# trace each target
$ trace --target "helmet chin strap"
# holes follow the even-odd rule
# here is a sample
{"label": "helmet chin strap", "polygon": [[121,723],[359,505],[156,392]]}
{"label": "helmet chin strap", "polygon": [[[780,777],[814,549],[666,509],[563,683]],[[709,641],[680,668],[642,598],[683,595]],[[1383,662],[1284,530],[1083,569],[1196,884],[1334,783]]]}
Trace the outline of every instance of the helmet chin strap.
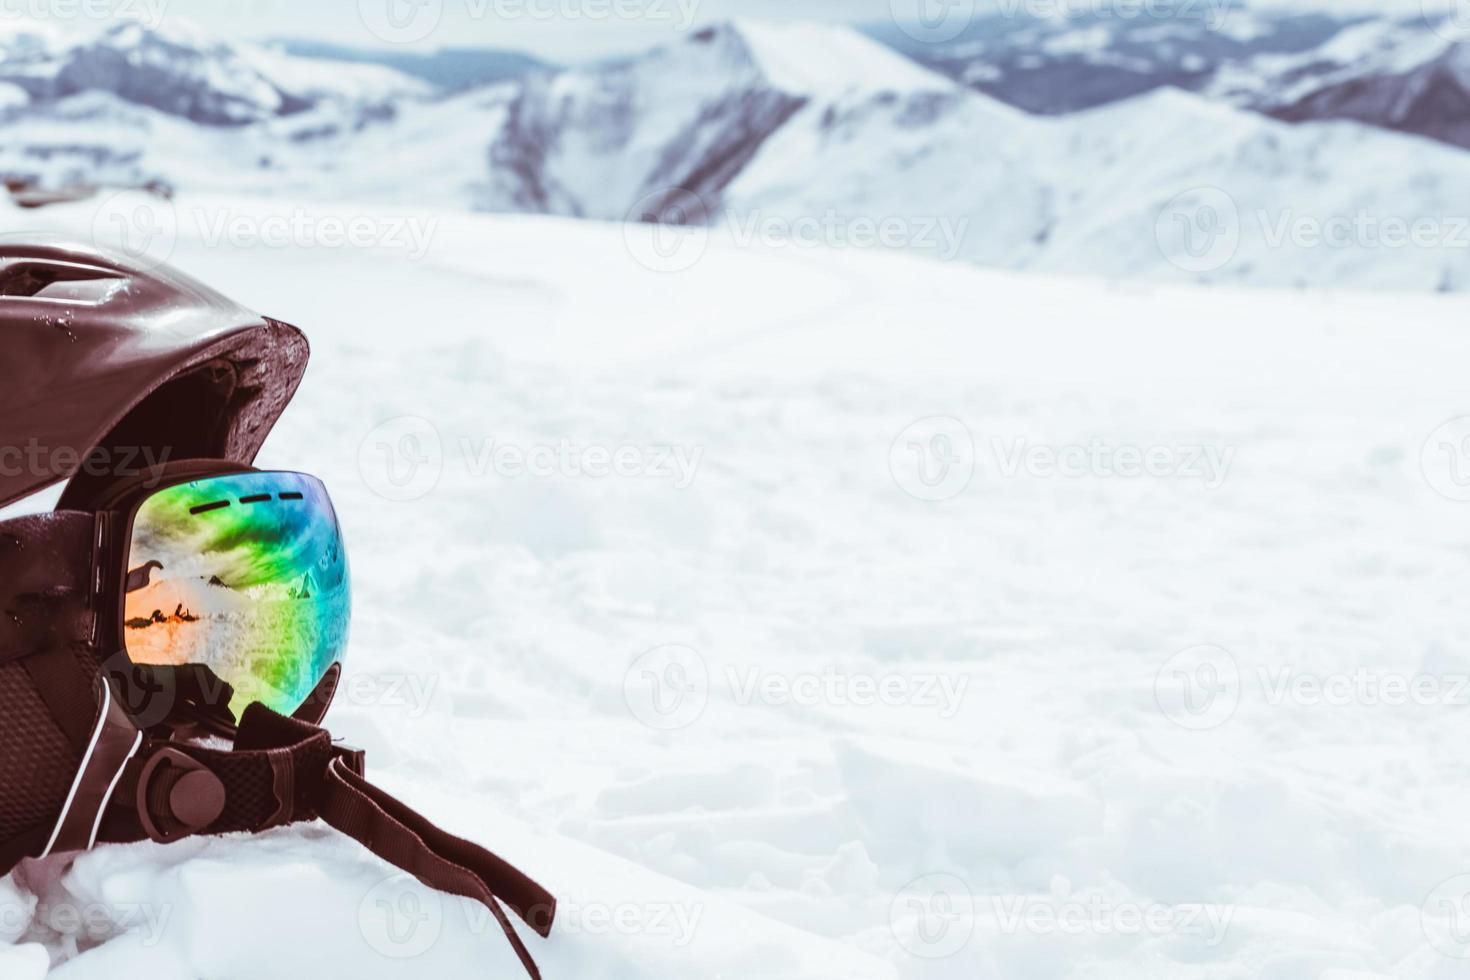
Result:
{"label": "helmet chin strap", "polygon": [[196,836],[265,830],[320,819],[433,889],[481,902],[493,914],[530,977],[540,980],[540,971],[505,911],[506,907],[543,938],[549,936],[557,905],[552,894],[500,857],[471,842],[449,834],[366,780],[363,752],[334,743],[329,732],[309,721],[283,716],[257,703],[247,707],[231,750],[214,749],[145,734],[131,721],[111,680],[100,674],[96,681],[99,707],[90,742],[68,800],[42,855],[87,850],[100,843],[130,843],[148,839],[165,844]]}

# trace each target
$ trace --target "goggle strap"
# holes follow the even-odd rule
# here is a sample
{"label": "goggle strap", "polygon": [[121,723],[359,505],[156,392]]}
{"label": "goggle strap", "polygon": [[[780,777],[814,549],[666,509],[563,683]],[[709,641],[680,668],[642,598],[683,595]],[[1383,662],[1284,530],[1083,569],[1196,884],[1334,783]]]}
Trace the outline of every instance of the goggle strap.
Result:
{"label": "goggle strap", "polygon": [[482,902],[493,914],[531,978],[540,980],[539,969],[501,906],[502,902],[542,937],[550,935],[557,903],[549,892],[503,859],[471,842],[452,836],[363,778],[361,753],[335,745],[326,730],[253,703],[245,712],[233,750],[220,750],[150,738],[124,768],[98,840],[122,844],[150,838],[165,843],[196,835],[253,832],[319,818],[433,889]]}
{"label": "goggle strap", "polygon": [[[76,644],[89,645],[95,637],[95,555],[98,544],[98,520],[92,513],[60,511],[23,517],[0,523],[0,663],[23,659]],[[86,682],[79,687],[80,695],[91,705],[91,686]],[[94,712],[90,709],[82,713],[82,728],[88,728]],[[63,711],[59,720],[67,724],[71,713]]]}
{"label": "goggle strap", "polygon": [[540,970],[501,906],[502,901],[543,938],[549,936],[557,905],[550,893],[501,858],[465,840],[449,835],[351,770],[340,756],[328,765],[320,816],[326,823],[363,844],[375,854],[436,890],[479,901],[493,914],[531,979],[541,980]]}

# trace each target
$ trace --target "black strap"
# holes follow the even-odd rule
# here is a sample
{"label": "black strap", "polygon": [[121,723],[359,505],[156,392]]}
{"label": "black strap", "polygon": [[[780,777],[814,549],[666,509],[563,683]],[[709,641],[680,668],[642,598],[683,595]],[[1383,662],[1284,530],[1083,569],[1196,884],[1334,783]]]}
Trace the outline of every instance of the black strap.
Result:
{"label": "black strap", "polygon": [[20,660],[57,723],[79,756],[85,752],[97,710],[94,692],[95,661],[87,649],[95,635],[93,568],[98,541],[97,518],[89,513],[62,511],[23,517],[0,523],[0,663]]}
{"label": "black strap", "polygon": [[555,898],[506,861],[472,843],[446,833],[351,770],[342,758],[335,758],[327,768],[320,816],[326,823],[363,844],[375,854],[439,891],[476,900],[490,909],[531,978],[540,980],[540,971],[500,905],[504,903],[543,938],[549,936],[555,913]]}
{"label": "black strap", "polygon": [[[97,518],[91,513],[61,511],[23,517],[0,523],[0,662],[23,658],[49,648],[90,642],[94,634],[92,565],[97,544]],[[90,685],[84,685],[84,694],[90,694]]]}
{"label": "black strap", "polygon": [[362,754],[334,745],[325,729],[253,704],[246,711],[232,752],[150,738],[124,771],[99,838],[105,842],[130,842],[151,838],[165,843],[198,834],[253,832],[319,818],[431,888],[482,902],[494,915],[530,976],[540,980],[539,969],[501,906],[502,902],[542,937],[550,936],[557,903],[550,893],[507,862],[475,844],[445,832],[362,777]]}

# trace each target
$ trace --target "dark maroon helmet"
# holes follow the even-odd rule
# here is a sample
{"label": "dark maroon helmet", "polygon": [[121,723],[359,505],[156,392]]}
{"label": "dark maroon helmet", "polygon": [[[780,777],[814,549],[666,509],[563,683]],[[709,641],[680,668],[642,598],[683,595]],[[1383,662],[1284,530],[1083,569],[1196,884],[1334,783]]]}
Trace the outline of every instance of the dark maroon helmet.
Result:
{"label": "dark maroon helmet", "polygon": [[96,476],[83,464],[89,455],[108,464],[147,453],[154,459],[213,458],[250,463],[300,383],[310,352],[305,338],[298,329],[255,313],[171,267],[148,268],[122,255],[59,240],[0,238],[0,332],[6,379],[0,390],[0,448],[12,457],[0,470],[0,507],[64,479],[73,479],[62,506],[83,506],[110,476]]}
{"label": "dark maroon helmet", "polygon": [[[251,462],[302,380],[308,345],[298,329],[253,313],[174,269],[149,267],[93,248],[49,241],[0,241],[0,349],[7,369],[0,395],[0,505],[69,479],[56,511],[0,521],[0,876],[28,857],[70,855],[104,844],[254,832],[320,819],[433,888],[487,905],[532,979],[541,975],[505,910],[513,912],[544,938],[550,933],[556,905],[553,895],[497,856],[436,826],[366,781],[364,753],[336,742],[320,724],[337,678],[335,664],[295,715],[280,714],[256,699],[234,716],[230,687],[203,662],[136,662],[118,637],[127,594],[144,588],[158,561],[131,568],[129,538],[140,506],[170,478],[176,481],[240,474]],[[267,500],[303,499],[299,493],[240,496],[189,509],[189,519],[227,507],[264,508]],[[220,623],[175,608],[176,621],[238,634],[239,591]],[[301,603],[317,591],[305,579],[280,602]],[[145,468],[165,463],[154,473],[124,473],[142,455]],[[312,648],[305,631],[289,643],[268,645]],[[226,582],[211,578],[203,587],[231,590]]]}

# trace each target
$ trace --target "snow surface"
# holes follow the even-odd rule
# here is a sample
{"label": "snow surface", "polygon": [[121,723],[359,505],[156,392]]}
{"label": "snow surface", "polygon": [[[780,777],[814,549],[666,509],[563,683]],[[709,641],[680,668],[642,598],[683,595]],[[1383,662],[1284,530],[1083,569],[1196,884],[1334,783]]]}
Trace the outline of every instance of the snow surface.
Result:
{"label": "snow surface", "polygon": [[[653,227],[442,213],[420,258],[395,247],[209,245],[187,219],[160,254],[250,305],[308,329],[314,366],[260,462],[321,473],[340,505],[359,595],[345,694],[329,719],[335,732],[368,749],[371,776],[449,828],[492,847],[542,880],[563,899],[563,925],[533,946],[547,977],[620,980],[1049,977],[1463,976],[1423,913],[1441,881],[1470,869],[1462,708],[1273,703],[1259,670],[1451,678],[1470,672],[1463,509],[1425,481],[1420,450],[1443,421],[1470,413],[1462,303],[1444,297],[1118,285],[1002,272],[867,251],[734,244],[715,232],[681,273],[658,273]],[[255,837],[122,847],[24,866],[0,891],[0,976],[65,980],[242,980],[270,976],[516,978],[520,969],[484,914],[406,883],[352,842],[307,826]],[[1229,457],[1223,480],[1005,474],[1004,452],[1019,439],[1041,446],[1201,447]],[[507,475],[476,470],[483,439],[511,446],[679,447],[699,460],[692,479]],[[1229,650],[1242,676],[1237,710],[1210,729],[1186,729],[1160,681],[1180,652],[1208,643]],[[906,428],[933,415],[958,419],[976,445],[971,482],[935,503],[904,463]],[[798,705],[742,693],[770,676],[944,680],[957,698],[879,706],[828,695]],[[184,195],[175,207],[259,224],[291,215],[406,221],[424,214]],[[3,216],[7,225],[107,236],[116,226],[87,203]],[[658,714],[643,669],[668,665],[707,669],[709,692]],[[388,464],[393,447],[428,456],[432,488]],[[1162,910],[1173,928],[1143,932],[1107,910]],[[1046,929],[1047,919],[1082,907],[1084,928]],[[950,904],[925,898],[939,880]]]}

